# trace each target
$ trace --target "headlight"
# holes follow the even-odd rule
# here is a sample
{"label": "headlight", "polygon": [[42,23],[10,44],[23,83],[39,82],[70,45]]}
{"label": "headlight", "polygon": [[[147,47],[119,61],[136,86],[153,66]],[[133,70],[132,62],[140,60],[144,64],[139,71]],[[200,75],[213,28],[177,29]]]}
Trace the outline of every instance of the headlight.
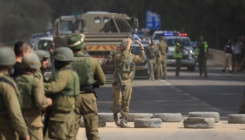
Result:
{"label": "headlight", "polygon": [[191,55],[193,52],[191,49],[190,51]]}

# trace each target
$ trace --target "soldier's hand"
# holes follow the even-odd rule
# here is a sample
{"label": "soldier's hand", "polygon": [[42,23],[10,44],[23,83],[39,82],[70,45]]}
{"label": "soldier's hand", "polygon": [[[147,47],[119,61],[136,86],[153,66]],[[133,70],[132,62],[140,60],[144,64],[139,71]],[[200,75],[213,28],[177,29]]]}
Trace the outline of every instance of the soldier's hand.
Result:
{"label": "soldier's hand", "polygon": [[50,98],[46,98],[48,105],[51,106],[52,104],[52,99]]}
{"label": "soldier's hand", "polygon": [[30,136],[29,135],[25,137],[24,140],[30,140]]}
{"label": "soldier's hand", "polygon": [[127,48],[129,51],[132,43],[132,41],[129,37],[128,39],[128,44]]}

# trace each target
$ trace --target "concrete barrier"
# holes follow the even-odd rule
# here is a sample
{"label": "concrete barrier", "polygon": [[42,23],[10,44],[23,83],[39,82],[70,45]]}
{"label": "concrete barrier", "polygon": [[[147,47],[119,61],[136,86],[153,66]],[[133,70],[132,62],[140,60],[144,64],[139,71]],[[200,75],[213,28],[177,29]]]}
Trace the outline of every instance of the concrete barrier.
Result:
{"label": "concrete barrier", "polygon": [[209,52],[208,59],[213,61],[218,64],[223,65],[224,63],[224,51],[217,50],[213,49],[209,49]]}
{"label": "concrete barrier", "polygon": [[160,118],[143,119],[142,118],[140,119],[135,119],[134,123],[134,127],[137,128],[161,128],[162,124],[162,122]]}

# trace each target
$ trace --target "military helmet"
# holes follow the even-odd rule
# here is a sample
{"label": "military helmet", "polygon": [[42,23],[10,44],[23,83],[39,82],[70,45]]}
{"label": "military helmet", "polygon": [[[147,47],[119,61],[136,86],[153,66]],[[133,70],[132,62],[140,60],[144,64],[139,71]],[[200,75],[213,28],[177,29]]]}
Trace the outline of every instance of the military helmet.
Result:
{"label": "military helmet", "polygon": [[54,56],[55,60],[62,61],[62,62],[66,62],[73,61],[74,59],[74,55],[71,49],[67,47],[61,47],[57,48],[54,52]]}
{"label": "military helmet", "polygon": [[69,48],[73,49],[71,50],[76,50],[83,49],[85,44],[84,41],[85,35],[81,34],[74,34],[70,36],[69,37],[68,42]]}
{"label": "military helmet", "polygon": [[22,64],[22,68],[24,68],[37,69],[41,67],[41,64],[39,59],[37,55],[38,54],[33,53],[29,53],[25,55],[24,56],[21,63]]}
{"label": "military helmet", "polygon": [[32,49],[30,49],[30,53],[37,53]]}
{"label": "military helmet", "polygon": [[16,62],[16,57],[14,51],[7,47],[1,47],[0,50],[0,65],[5,66],[10,65],[14,65]]}
{"label": "military helmet", "polygon": [[35,51],[41,62],[44,58],[45,59],[50,58],[50,55],[48,51],[40,50],[36,50],[38,51]]}
{"label": "military helmet", "polygon": [[128,39],[123,39],[123,40],[120,45],[120,47],[124,49],[127,48],[128,43]]}

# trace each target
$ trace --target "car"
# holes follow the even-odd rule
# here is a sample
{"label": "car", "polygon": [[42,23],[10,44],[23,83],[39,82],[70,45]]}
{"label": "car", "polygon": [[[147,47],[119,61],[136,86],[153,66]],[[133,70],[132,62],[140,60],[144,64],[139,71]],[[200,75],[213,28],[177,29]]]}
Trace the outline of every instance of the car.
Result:
{"label": "car", "polygon": [[32,46],[34,45],[37,39],[41,37],[45,37],[47,35],[43,33],[37,33],[33,34],[30,38],[30,42]]}
{"label": "car", "polygon": [[32,49],[35,50],[44,50],[49,51],[52,46],[53,38],[52,36],[48,37],[43,37],[36,39],[35,43],[34,44]]}
{"label": "car", "polygon": [[[149,76],[149,71],[148,67],[147,60],[146,61],[147,56],[145,56],[145,62],[143,63],[136,63],[135,66],[135,78],[148,78]],[[131,46],[132,48],[131,53],[136,55],[140,56],[141,52],[141,47],[137,44],[139,43],[135,42],[134,43],[133,42]],[[145,50],[149,45],[149,42],[147,41],[141,41],[141,42],[144,47]]]}
{"label": "car", "polygon": [[174,48],[178,40],[181,39],[183,40],[183,44],[184,48],[183,53],[183,57],[181,61],[181,66],[184,67],[188,67],[186,68],[190,71],[195,71],[196,63],[196,59],[194,50],[190,39],[186,33],[178,33],[174,32],[172,33],[165,33],[164,36],[164,41],[167,43],[169,51],[168,50],[167,57],[167,66],[174,67],[176,66],[176,61],[174,57]]}

